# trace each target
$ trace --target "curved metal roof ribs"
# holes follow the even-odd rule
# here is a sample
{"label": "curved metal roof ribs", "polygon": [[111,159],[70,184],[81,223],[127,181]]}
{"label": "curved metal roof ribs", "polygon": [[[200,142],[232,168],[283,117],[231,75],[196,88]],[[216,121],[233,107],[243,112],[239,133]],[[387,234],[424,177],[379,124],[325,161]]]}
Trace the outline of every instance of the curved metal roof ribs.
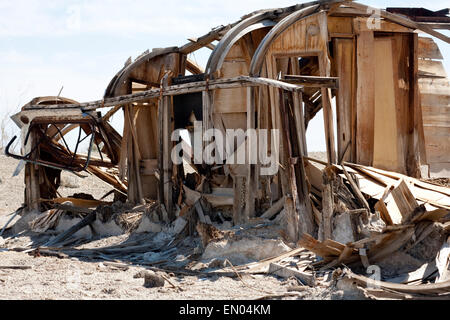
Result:
{"label": "curved metal roof ribs", "polygon": [[[270,27],[272,27],[277,24],[272,20],[268,19],[260,20],[261,19],[256,19],[252,18],[248,18],[252,21],[245,21],[241,24],[235,27],[236,28],[235,32],[231,31],[221,40],[214,51],[211,55],[207,64],[206,71],[206,76],[212,78],[215,73],[220,70],[222,66],[225,59],[233,45],[243,37],[253,31],[260,29]],[[263,14],[257,17],[261,18],[266,15]]]}

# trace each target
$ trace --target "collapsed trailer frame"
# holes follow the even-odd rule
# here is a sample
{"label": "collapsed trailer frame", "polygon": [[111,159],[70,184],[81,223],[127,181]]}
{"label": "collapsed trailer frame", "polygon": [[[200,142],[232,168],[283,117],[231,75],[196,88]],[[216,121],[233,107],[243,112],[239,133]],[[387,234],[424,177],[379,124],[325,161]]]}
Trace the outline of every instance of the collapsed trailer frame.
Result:
{"label": "collapsed trailer frame", "polygon": [[[261,164],[233,165],[190,165],[199,183],[193,185],[214,207],[232,206],[234,224],[239,224],[261,214],[276,203],[285,203],[288,237],[295,241],[304,233],[313,234],[317,228],[313,204],[310,198],[311,185],[306,176],[304,162],[307,153],[306,132],[309,122],[319,111],[323,109],[328,164],[339,164],[345,161],[394,171],[416,177],[449,173],[450,117],[447,111],[450,96],[449,83],[442,65],[440,51],[432,39],[419,37],[416,29],[450,43],[450,39],[434,29],[450,25],[449,18],[442,12],[424,22],[381,10],[374,19],[372,8],[350,1],[315,1],[286,8],[258,11],[231,25],[220,27],[184,46],[153,50],[127,64],[109,84],[103,100],[81,104],[61,98],[36,99],[27,105],[13,118],[22,131],[22,136],[29,135],[22,147],[24,155],[34,150],[33,161],[26,157],[26,204],[29,209],[41,210],[41,202],[53,194],[47,189],[57,189],[57,185],[48,179],[48,169],[62,169],[60,159],[53,157],[44,161],[37,134],[29,129],[33,124],[40,123],[42,132],[46,133],[49,126],[60,125],[58,139],[78,126],[73,122],[88,118],[95,122],[90,129],[104,128],[92,136],[102,158],[98,160],[65,150],[75,160],[86,164],[86,170],[112,185],[117,192],[126,193],[128,201],[136,204],[156,199],[164,206],[170,220],[176,218],[176,211],[191,191],[186,185],[188,176],[183,165],[173,165],[171,155],[174,144],[170,138],[174,129],[191,129],[189,115],[202,122],[203,130],[215,129],[225,134],[227,130],[272,129],[281,131],[282,143],[270,151],[280,153],[280,169],[275,176],[260,176],[257,171]],[[213,50],[205,69],[188,59],[188,54],[205,47]],[[124,111],[124,131],[121,137],[107,122],[119,109]],[[54,145],[65,147],[52,135],[47,135]],[[104,117],[96,113],[104,108],[112,108]],[[249,148],[249,139],[245,139],[235,150],[241,147]],[[336,113],[333,112],[332,98],[336,98]],[[335,115],[337,119],[336,136],[334,125]],[[109,159],[107,166],[102,154]]]}

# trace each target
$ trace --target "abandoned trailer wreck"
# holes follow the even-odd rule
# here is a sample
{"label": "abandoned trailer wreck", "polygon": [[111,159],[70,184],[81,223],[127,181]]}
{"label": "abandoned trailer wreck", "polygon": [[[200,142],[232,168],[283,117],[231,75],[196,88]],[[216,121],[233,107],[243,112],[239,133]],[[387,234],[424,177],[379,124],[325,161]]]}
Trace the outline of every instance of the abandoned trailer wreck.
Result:
{"label": "abandoned trailer wreck", "polygon": [[[450,28],[448,10],[433,12],[425,9],[403,8],[374,9],[354,1],[315,1],[286,8],[256,11],[229,25],[219,27],[181,47],[158,49],[143,54],[133,62],[129,60],[108,85],[103,100],[83,103],[60,97],[38,97],[27,104],[13,119],[22,132],[22,156],[7,149],[7,155],[25,162],[25,207],[20,214],[41,213],[30,223],[34,232],[51,229],[66,212],[73,212],[84,218],[81,222],[40,247],[42,253],[45,247],[76,256],[80,252],[62,243],[109,210],[113,216],[118,202],[131,204],[130,213],[142,212],[132,232],[146,219],[154,226],[173,223],[178,240],[199,233],[205,249],[211,243],[222,241],[241,228],[219,229],[226,220],[237,226],[280,225],[279,234],[291,250],[275,258],[268,253],[260,263],[222,269],[216,272],[254,272],[278,266],[277,274],[289,274],[312,286],[317,284],[315,270],[332,270],[344,265],[353,268],[354,273],[347,268],[337,276],[361,287],[374,280],[355,274],[361,266],[366,268],[398,252],[409,253],[425,241],[438,241],[434,256],[422,260],[435,271],[425,274],[412,273],[405,279],[394,282],[377,281],[378,289],[360,289],[372,297],[437,297],[450,295],[448,237],[450,230],[450,188],[433,183],[430,178],[450,178],[450,85],[442,62],[443,56],[431,36],[450,44],[450,38],[436,30]],[[76,197],[63,199],[58,192],[62,171],[87,172],[111,185],[115,203]],[[279,132],[279,142],[274,133],[266,138],[268,154],[277,155],[277,171],[271,175],[260,174],[267,163],[249,161],[256,144],[250,135],[228,139],[231,131],[244,132],[252,129]],[[225,162],[206,164],[194,160],[198,151],[194,146],[219,145],[218,140],[198,138],[193,131],[200,121],[202,134],[213,128],[227,138]],[[309,123],[323,109],[327,162],[308,158],[306,135]],[[183,137],[183,162],[174,164],[172,133],[180,129],[190,132],[190,139]],[[316,258],[301,271],[282,265],[284,259],[304,256],[305,251],[314,253]],[[206,67],[199,66],[187,57],[203,47],[212,50]],[[123,136],[110,124],[111,116],[122,111],[124,115]],[[240,150],[247,150],[247,164],[236,164],[230,160]],[[80,130],[75,148],[70,148],[64,137],[74,130]],[[88,155],[79,153],[79,144],[86,139],[90,141]]]}

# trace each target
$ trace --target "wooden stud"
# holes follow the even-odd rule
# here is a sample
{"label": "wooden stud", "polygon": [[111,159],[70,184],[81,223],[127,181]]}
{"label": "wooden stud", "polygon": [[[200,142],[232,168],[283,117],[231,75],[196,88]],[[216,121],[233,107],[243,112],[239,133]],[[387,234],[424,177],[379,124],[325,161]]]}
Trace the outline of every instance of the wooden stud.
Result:
{"label": "wooden stud", "polygon": [[357,122],[356,135],[357,163],[368,166],[372,165],[373,159],[374,137],[375,94],[375,85],[374,76],[375,72],[374,49],[374,36],[373,32],[363,32],[358,35],[357,42],[357,68],[358,72],[357,95]]}

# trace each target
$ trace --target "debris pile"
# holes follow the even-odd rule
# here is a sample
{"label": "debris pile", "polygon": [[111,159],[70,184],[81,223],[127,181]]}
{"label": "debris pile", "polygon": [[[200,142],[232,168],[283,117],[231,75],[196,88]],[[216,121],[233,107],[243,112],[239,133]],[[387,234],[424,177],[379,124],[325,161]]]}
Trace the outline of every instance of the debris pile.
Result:
{"label": "debris pile", "polygon": [[[307,167],[314,195],[318,199],[322,188],[322,207],[332,207],[332,214],[328,216],[322,211],[320,223],[328,234],[319,241],[310,235],[304,235],[297,245],[312,251],[323,259],[314,267],[324,270],[345,266],[359,271],[364,270],[368,273],[371,268],[379,266],[378,281],[384,279],[393,283],[376,282],[378,289],[376,296],[383,297],[382,290],[388,291],[384,297],[393,296],[393,291],[403,298],[432,294],[449,294],[450,278],[447,277],[450,258],[448,247],[450,231],[450,189],[428,183],[395,173],[348,163],[343,166],[330,166],[310,160]],[[404,253],[397,263],[408,260],[408,255],[422,261],[423,265],[419,270],[407,270],[405,274],[393,276],[388,274],[393,269],[385,270],[380,268],[386,260],[392,260],[395,254]],[[355,275],[347,268],[343,275],[345,279],[357,280],[358,285],[367,284],[372,280]],[[331,204],[326,203],[326,182],[331,184],[335,191]],[[359,211],[350,206],[358,201],[367,204],[367,208]],[[435,287],[442,289],[436,290],[430,285],[407,288],[404,284],[421,285],[425,283],[440,283]],[[321,173],[325,176],[334,178],[330,181],[324,178],[324,184],[319,184]],[[347,198],[340,197],[340,189],[346,189]],[[426,252],[421,252],[419,246],[426,246]],[[339,241],[339,239],[349,239],[352,241]],[[391,283],[403,284],[397,287]],[[348,219],[341,219],[344,214]],[[402,292],[410,294],[401,296]],[[348,208],[344,212],[343,207]]]}

